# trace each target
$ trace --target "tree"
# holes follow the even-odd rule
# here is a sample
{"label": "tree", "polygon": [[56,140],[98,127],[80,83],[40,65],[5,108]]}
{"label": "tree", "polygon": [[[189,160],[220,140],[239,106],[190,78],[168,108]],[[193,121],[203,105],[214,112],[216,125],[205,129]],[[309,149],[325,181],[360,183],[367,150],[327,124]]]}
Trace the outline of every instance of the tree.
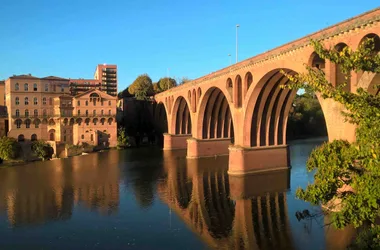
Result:
{"label": "tree", "polygon": [[53,149],[49,144],[44,141],[40,140],[39,140],[32,142],[32,147],[31,147],[33,152],[36,156],[44,161],[45,160],[52,158],[53,153]]}
{"label": "tree", "polygon": [[366,232],[359,243],[363,246],[364,241],[367,248],[371,247],[380,248],[379,236],[380,228],[375,222],[380,214],[380,160],[380,105],[379,86],[375,86],[377,90],[374,95],[359,87],[356,93],[345,92],[343,88],[350,78],[351,72],[380,73],[380,55],[376,53],[374,39],[367,39],[359,46],[358,50],[354,51],[347,47],[340,52],[332,49],[325,49],[321,43],[317,41],[311,42],[319,56],[324,59],[339,65],[345,77],[345,84],[335,87],[327,81],[323,70],[318,69],[307,66],[307,73],[293,76],[284,73],[294,84],[286,86],[290,88],[297,88],[304,87],[321,94],[323,98],[330,98],[342,104],[346,110],[343,114],[349,122],[356,125],[356,141],[352,143],[344,140],[337,140],[324,144],[312,152],[307,162],[308,171],[315,171],[314,183],[308,185],[306,189],[298,188],[296,196],[315,205],[323,205],[327,212],[332,214],[332,224],[339,228],[343,228],[350,224],[356,227],[364,226]]}
{"label": "tree", "polygon": [[136,79],[128,88],[129,93],[135,96],[137,100],[146,100],[148,95],[152,93],[153,91],[152,81],[150,77],[146,74],[141,74],[143,75],[139,75]]}
{"label": "tree", "polygon": [[129,138],[126,134],[125,129],[122,127],[121,126],[118,130],[118,135],[117,139],[118,145],[117,143],[117,148],[125,148],[131,145],[129,143]]}
{"label": "tree", "polygon": [[4,160],[16,159],[18,157],[20,150],[20,146],[17,141],[13,138],[10,138],[5,136],[0,139],[0,158]]}
{"label": "tree", "polygon": [[159,80],[157,84],[160,91],[164,91],[174,87],[177,86],[177,83],[175,79],[168,77],[164,77]]}
{"label": "tree", "polygon": [[192,80],[187,77],[183,77],[178,80],[178,85],[181,85],[191,81]]}

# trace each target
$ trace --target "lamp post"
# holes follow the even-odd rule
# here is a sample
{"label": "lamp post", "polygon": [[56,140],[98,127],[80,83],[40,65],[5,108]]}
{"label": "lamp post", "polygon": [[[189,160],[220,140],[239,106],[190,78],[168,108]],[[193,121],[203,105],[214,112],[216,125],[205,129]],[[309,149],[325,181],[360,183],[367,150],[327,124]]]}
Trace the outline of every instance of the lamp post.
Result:
{"label": "lamp post", "polygon": [[238,29],[240,26],[238,23],[236,26],[236,64],[238,61]]}

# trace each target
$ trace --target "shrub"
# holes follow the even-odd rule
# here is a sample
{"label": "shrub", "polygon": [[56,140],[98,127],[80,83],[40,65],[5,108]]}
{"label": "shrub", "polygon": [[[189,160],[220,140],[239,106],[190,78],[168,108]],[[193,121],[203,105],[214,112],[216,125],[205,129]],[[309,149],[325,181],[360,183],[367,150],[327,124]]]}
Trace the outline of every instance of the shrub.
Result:
{"label": "shrub", "polygon": [[4,160],[16,159],[19,155],[20,149],[21,148],[18,142],[13,138],[5,137],[5,136],[0,139],[0,158],[2,158]]}
{"label": "shrub", "polygon": [[43,160],[51,159],[54,152],[53,153],[53,148],[47,143],[45,141],[39,140],[33,142],[31,148],[34,154],[39,158]]}

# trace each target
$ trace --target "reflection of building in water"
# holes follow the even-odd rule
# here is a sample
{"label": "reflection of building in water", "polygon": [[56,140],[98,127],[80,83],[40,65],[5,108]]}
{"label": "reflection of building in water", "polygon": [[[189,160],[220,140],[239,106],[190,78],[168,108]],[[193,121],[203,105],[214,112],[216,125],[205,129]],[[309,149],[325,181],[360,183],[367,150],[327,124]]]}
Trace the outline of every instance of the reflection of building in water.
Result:
{"label": "reflection of building in water", "polygon": [[[277,180],[277,190],[273,190],[273,185],[268,189],[272,193],[267,193],[262,183],[256,181],[255,177],[244,177],[229,178],[227,174],[228,162],[225,158],[221,157],[214,159],[187,159],[187,166],[179,166],[178,161],[169,157],[164,160],[167,177],[165,182],[160,183],[158,189],[161,199],[168,204],[193,231],[212,248],[233,249],[294,249],[288,217],[285,191],[289,188],[289,171],[283,172],[274,177],[268,177],[271,181],[267,182],[267,186]],[[252,189],[257,191],[251,183],[260,183],[259,193],[251,193]],[[260,179],[267,178],[260,175]]]}
{"label": "reflection of building in water", "polygon": [[119,199],[119,175],[117,163],[118,159],[118,151],[114,150],[106,153],[99,154],[95,154],[67,159],[61,161],[57,160],[43,163],[31,164],[33,166],[27,166],[16,168],[3,169],[0,178],[0,209],[7,212],[9,223],[13,226],[42,223],[49,221],[67,219],[71,218],[74,203],[78,203],[92,210],[96,210],[103,214],[113,213],[118,211]]}

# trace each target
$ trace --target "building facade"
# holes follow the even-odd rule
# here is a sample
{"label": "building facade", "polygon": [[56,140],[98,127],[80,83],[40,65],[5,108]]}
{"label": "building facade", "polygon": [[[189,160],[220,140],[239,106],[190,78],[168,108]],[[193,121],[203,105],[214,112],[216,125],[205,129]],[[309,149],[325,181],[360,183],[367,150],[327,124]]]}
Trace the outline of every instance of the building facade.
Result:
{"label": "building facade", "polygon": [[80,94],[73,96],[70,90],[70,80],[52,76],[41,78],[35,77],[31,75],[20,75],[11,77],[5,81],[5,98],[8,111],[9,129],[8,136],[18,139],[19,141],[40,139],[50,141],[62,142],[72,144],[79,144],[85,142],[94,145],[115,146],[117,142],[116,105],[117,99],[97,89],[92,88]]}
{"label": "building facade", "polygon": [[83,93],[91,89],[97,89],[102,91],[112,96],[117,96],[117,65],[98,64],[96,68],[94,75],[94,79],[69,79],[70,89],[71,95],[75,95]]}

